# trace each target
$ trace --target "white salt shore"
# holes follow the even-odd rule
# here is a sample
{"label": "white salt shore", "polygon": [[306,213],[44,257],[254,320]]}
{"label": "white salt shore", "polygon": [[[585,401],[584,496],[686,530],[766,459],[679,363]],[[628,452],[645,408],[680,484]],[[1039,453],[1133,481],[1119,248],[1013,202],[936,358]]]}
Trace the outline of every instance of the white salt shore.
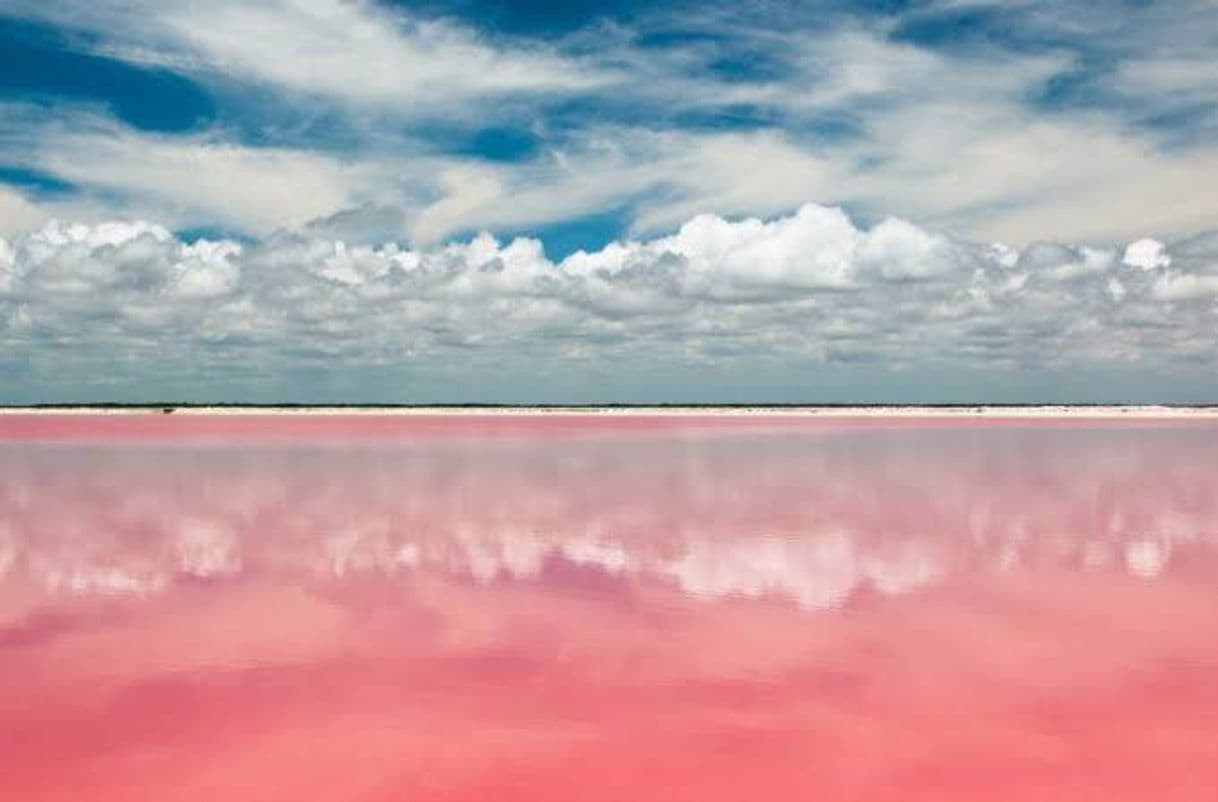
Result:
{"label": "white salt shore", "polygon": [[1218,418],[1218,405],[1069,405],[849,406],[578,406],[308,406],[194,406],[151,405],[129,406],[0,407],[0,414],[85,415],[126,415],[171,412],[177,415],[389,415],[419,416],[558,415],[674,416],[757,416],[977,418]]}

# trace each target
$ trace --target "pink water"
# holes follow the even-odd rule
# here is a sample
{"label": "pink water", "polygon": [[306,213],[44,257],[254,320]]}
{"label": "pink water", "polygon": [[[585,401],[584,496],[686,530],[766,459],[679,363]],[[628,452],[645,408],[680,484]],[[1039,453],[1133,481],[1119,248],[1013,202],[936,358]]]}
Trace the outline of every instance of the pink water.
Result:
{"label": "pink water", "polygon": [[1218,800],[1218,423],[904,422],[747,418],[268,418],[0,416],[0,798],[16,800],[423,800],[1140,800]]}

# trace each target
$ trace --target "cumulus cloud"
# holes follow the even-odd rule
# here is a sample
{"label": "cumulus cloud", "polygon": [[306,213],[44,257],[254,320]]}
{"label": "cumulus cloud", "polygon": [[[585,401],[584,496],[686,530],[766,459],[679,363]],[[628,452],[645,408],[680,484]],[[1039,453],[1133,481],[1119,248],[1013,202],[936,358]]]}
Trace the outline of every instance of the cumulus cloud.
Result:
{"label": "cumulus cloud", "polygon": [[528,359],[636,355],[657,365],[762,358],[803,365],[876,361],[887,368],[944,361],[966,367],[1021,367],[1213,365],[1218,353],[1218,252],[1213,236],[1171,246],[1137,241],[1125,249],[1046,244],[1021,249],[967,242],[893,218],[863,229],[839,209],[806,204],[790,216],[769,220],[696,216],[668,237],[615,243],[553,263],[537,240],[521,237],[505,244],[486,234],[428,251],[283,235],[252,243],[177,239],[165,228],[146,222],[54,224],[0,244],[0,338],[6,351],[49,361],[65,349],[135,365],[162,364],[188,376],[233,365],[384,364],[441,363],[474,354]]}
{"label": "cumulus cloud", "polygon": [[1129,244],[1125,249],[1122,260],[1124,264],[1146,270],[1151,270],[1169,266],[1171,261],[1164,244],[1154,239],[1145,238]]}

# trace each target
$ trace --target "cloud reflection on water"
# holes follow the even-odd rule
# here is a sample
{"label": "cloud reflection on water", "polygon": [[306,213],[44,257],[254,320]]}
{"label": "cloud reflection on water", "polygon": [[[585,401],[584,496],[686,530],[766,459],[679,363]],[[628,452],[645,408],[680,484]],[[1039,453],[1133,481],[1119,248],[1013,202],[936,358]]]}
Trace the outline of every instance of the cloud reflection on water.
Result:
{"label": "cloud reflection on water", "polygon": [[251,573],[315,581],[340,580],[373,572],[406,580],[419,571],[482,582],[545,582],[549,567],[562,563],[626,581],[671,583],[694,598],[782,597],[807,608],[836,608],[861,591],[898,596],[952,577],[1015,570],[1117,571],[1148,580],[1170,569],[1180,548],[1212,556],[1218,548],[1218,437],[1212,429],[1038,430],[1017,427],[731,435],[363,444],[318,447],[138,446],[5,444],[0,447],[0,581],[58,594],[149,595],[183,582],[226,581]]}

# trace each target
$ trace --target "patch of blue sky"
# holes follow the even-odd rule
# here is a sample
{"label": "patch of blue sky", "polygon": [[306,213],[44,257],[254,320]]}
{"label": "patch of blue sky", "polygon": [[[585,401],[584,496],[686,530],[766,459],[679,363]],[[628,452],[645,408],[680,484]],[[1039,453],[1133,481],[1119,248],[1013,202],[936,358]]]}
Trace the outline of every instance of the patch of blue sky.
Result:
{"label": "patch of blue sky", "polygon": [[264,87],[235,84],[223,84],[212,87],[217,104],[221,111],[211,129],[222,134],[225,139],[241,145],[253,147],[274,147],[313,150],[339,155],[359,156],[376,143],[369,139],[388,140],[392,146],[399,143],[384,125],[354,119],[344,108],[315,100],[305,104],[297,97],[288,97]]}
{"label": "patch of blue sky", "polygon": [[671,120],[672,124],[679,128],[687,130],[716,131],[744,131],[768,129],[773,128],[780,120],[780,115],[776,110],[753,104],[730,104],[732,105],[685,109],[675,113]]}
{"label": "patch of blue sky", "polygon": [[[916,9],[895,18],[895,25],[889,33],[891,41],[913,44],[926,49],[948,52],[998,48],[1015,52],[1035,52],[1071,50],[1082,56],[1098,54],[1103,50],[1103,42],[1077,25],[1056,25],[1045,19],[1033,21],[1027,16],[1028,8],[1017,4],[992,3],[955,7]],[[1111,12],[1097,7],[1093,13],[1100,15]],[[1123,5],[1137,6],[1128,0],[1116,0]]]}
{"label": "patch of blue sky", "polygon": [[929,48],[956,47],[1001,41],[1007,44],[1017,39],[1011,28],[1002,24],[1004,13],[1001,8],[987,7],[966,8],[955,10],[912,15],[900,21],[890,34],[891,40],[910,43]]}
{"label": "patch of blue sky", "polygon": [[215,241],[228,240],[248,244],[254,241],[250,236],[218,226],[191,226],[174,230],[173,233],[176,238],[185,243],[192,244],[201,240]]}
{"label": "patch of blue sky", "polygon": [[[541,240],[547,258],[556,263],[567,256],[580,250],[591,252],[599,250],[610,243],[625,238],[633,215],[630,205],[622,205],[608,210],[563,220],[520,228],[492,228],[490,232],[503,242],[508,242],[517,237],[526,237]],[[467,240],[478,232],[470,230],[452,236],[453,240]]]}
{"label": "patch of blue sky", "polygon": [[515,162],[528,160],[537,154],[544,141],[537,134],[523,127],[505,126],[495,126],[477,129],[449,131],[443,140],[446,144],[445,151],[455,155],[464,155],[495,162]]}
{"label": "patch of blue sky", "polygon": [[726,47],[736,40],[729,31],[667,25],[660,25],[655,27],[641,30],[632,40],[632,44],[641,49],[666,50],[681,47]]}
{"label": "patch of blue sky", "polygon": [[65,100],[103,104],[119,119],[138,129],[163,132],[179,132],[202,127],[214,118],[217,109],[205,89],[185,77],[163,69],[147,68],[88,52],[88,42],[67,37],[54,28],[0,17],[0,98],[47,104]]}
{"label": "patch of blue sky", "polygon": [[777,81],[793,77],[797,73],[788,60],[772,52],[767,52],[755,49],[747,49],[734,52],[726,52],[711,60],[706,66],[707,72],[717,79],[731,83],[749,83]]}
{"label": "patch of blue sky", "polygon": [[25,166],[10,164],[0,164],[0,184],[15,187],[32,196],[45,198],[70,194],[76,189],[74,185],[50,173]]}
{"label": "patch of blue sky", "polygon": [[1039,111],[1071,114],[1090,109],[1118,115],[1134,128],[1154,135],[1156,142],[1163,147],[1185,146],[1212,139],[1215,133],[1213,122],[1218,116],[1213,102],[1206,97],[1176,97],[1161,95],[1151,98],[1123,94],[1118,71],[1120,65],[1118,60],[1110,56],[1096,54],[1080,58],[1072,69],[1053,75],[1039,91],[1026,98],[1028,104]]}
{"label": "patch of blue sky", "polygon": [[631,218],[629,207],[619,207],[609,210],[532,228],[530,231],[520,233],[540,239],[549,258],[556,262],[579,250],[593,252],[612,242],[624,238]]}
{"label": "patch of blue sky", "polygon": [[[747,3],[700,0],[512,0],[505,2],[490,0],[383,0],[383,4],[417,14],[447,18],[484,31],[534,38],[555,39],[602,26],[616,26],[636,29],[643,32],[636,44],[661,46],[688,43],[699,29],[706,33],[717,23],[727,35],[740,33],[732,21],[747,21],[751,26],[770,24],[780,29],[793,22],[814,26],[826,23],[827,17],[846,15],[879,18],[902,14],[929,4],[927,0],[811,0],[795,3],[778,0],[751,0]],[[665,26],[675,24],[683,26],[697,25],[678,31],[664,31]]]}
{"label": "patch of blue sky", "polygon": [[630,97],[608,93],[600,96],[576,96],[560,99],[548,105],[544,110],[544,120],[548,136],[553,141],[560,141],[563,135],[591,127],[603,125],[626,125],[653,129],[679,111],[656,102],[648,102],[647,98]]}
{"label": "patch of blue sky", "polygon": [[479,29],[511,35],[523,35],[533,38],[549,38],[560,37],[602,22],[626,24],[655,12],[671,13],[680,7],[694,5],[688,0],[513,0],[509,2],[496,2],[485,0],[388,0],[384,5],[401,8],[411,13],[450,18]]}
{"label": "patch of blue sky", "polygon": [[1195,101],[1175,104],[1142,113],[1132,112],[1132,119],[1134,124],[1157,133],[1157,143],[1161,149],[1185,148],[1204,142],[1211,142],[1218,138],[1218,111],[1211,102]]}
{"label": "patch of blue sky", "polygon": [[1037,93],[1028,98],[1029,102],[1039,109],[1049,111],[1057,110],[1070,111],[1083,107],[1104,105],[1113,102],[1113,94],[1110,88],[1105,86],[1104,79],[1111,74],[1115,67],[1115,61],[1110,58],[1097,56],[1080,57],[1070,69],[1058,73],[1049,78]]}

